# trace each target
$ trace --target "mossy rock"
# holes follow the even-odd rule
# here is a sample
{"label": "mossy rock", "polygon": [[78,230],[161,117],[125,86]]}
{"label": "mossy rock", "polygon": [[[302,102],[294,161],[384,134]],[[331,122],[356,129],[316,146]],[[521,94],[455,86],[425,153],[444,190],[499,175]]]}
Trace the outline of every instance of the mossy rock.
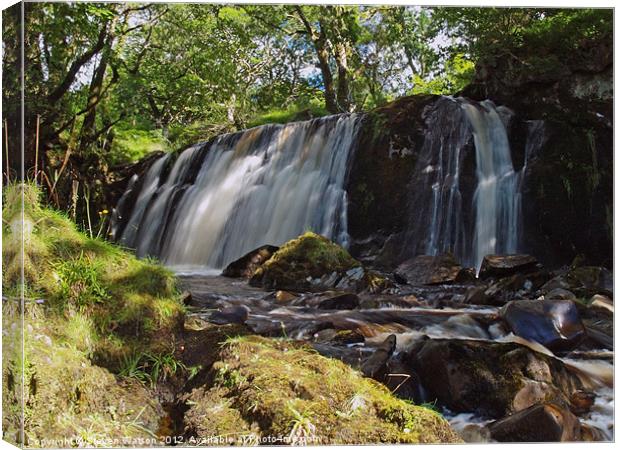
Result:
{"label": "mossy rock", "polygon": [[[312,232],[307,232],[297,238],[287,242],[268,260],[255,271],[250,281],[251,285],[270,289],[287,290],[299,292],[304,291],[317,290],[308,279],[317,279],[335,273],[340,277],[350,270],[361,267],[360,263],[349,255],[346,250],[325,237]],[[329,286],[320,286],[324,288],[329,288]]]}
{"label": "mossy rock", "polygon": [[[321,356],[309,347],[287,340],[276,340],[253,336],[229,338],[220,348],[218,357],[210,372],[212,382],[208,391],[203,388],[195,389],[189,397],[189,409],[186,415],[186,426],[195,432],[197,438],[205,439],[231,429],[258,439],[259,443],[357,444],[386,443],[421,443],[460,442],[458,438],[445,420],[435,411],[397,399],[382,385],[363,376],[339,361]],[[217,414],[206,415],[204,411],[213,407],[213,398],[222,405]]]}

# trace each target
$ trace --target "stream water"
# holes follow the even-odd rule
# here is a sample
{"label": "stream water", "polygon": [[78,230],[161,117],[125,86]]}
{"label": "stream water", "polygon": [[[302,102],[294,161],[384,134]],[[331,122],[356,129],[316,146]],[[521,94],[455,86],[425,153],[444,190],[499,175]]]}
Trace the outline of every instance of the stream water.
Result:
{"label": "stream water", "polygon": [[[493,342],[515,342],[547,355],[556,357],[551,351],[537,343],[527,341],[504,330],[499,319],[499,308],[486,306],[448,307],[431,307],[441,296],[460,294],[462,286],[449,286],[416,288],[415,303],[410,292],[396,295],[382,295],[362,294],[360,308],[352,310],[322,310],[317,308],[317,294],[303,294],[287,304],[278,303],[273,293],[249,286],[245,280],[227,278],[215,275],[185,271],[180,274],[182,288],[193,293],[189,317],[207,321],[214,311],[233,305],[247,305],[251,310],[246,324],[257,334],[275,337],[286,337],[306,341],[314,345],[316,350],[327,356],[339,358],[355,367],[359,366],[390,333],[397,336],[396,355],[421,339],[460,339]],[[587,352],[581,359],[578,352],[559,359],[580,378],[586,388],[596,393],[595,403],[590,413],[580,418],[581,422],[596,428],[605,440],[613,440],[613,352],[600,350]],[[442,412],[456,430],[469,440],[484,441],[491,439],[479,428],[491,421],[472,413],[456,413],[444,408]],[[353,330],[365,337],[363,342],[343,346],[321,341],[322,330]]]}

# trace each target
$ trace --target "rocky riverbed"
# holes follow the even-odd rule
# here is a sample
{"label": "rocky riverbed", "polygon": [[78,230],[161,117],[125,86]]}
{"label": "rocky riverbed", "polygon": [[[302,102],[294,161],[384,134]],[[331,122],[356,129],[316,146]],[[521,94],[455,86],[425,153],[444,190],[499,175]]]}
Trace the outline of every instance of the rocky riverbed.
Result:
{"label": "rocky riverbed", "polygon": [[[203,330],[218,324],[234,323],[257,335],[306,342],[322,355],[340,360],[382,383],[398,396],[418,404],[431,405],[442,413],[464,441],[564,441],[613,439],[613,285],[610,272],[603,268],[576,264],[554,272],[548,271],[531,256],[487,256],[477,277],[472,270],[460,267],[450,256],[437,257],[423,256],[405,262],[393,273],[372,272],[364,267],[357,271],[344,267],[337,271],[302,278],[299,290],[287,279],[289,290],[256,287],[256,279],[222,277],[214,272],[179,270],[181,287],[188,292],[189,311],[185,324],[187,330]],[[374,279],[383,279],[380,289],[352,282],[351,278],[366,279],[370,272]]]}

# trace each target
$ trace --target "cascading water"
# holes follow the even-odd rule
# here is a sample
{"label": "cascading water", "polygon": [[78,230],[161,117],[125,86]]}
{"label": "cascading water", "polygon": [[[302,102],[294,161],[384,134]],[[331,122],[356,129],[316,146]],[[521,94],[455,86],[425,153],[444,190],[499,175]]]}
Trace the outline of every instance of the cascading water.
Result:
{"label": "cascading water", "polygon": [[[193,146],[181,153],[172,166],[170,155],[163,156],[153,164],[145,175],[133,209],[123,223],[114,223],[112,229],[120,243],[136,249],[138,256],[157,256],[169,265],[220,268],[254,248],[266,244],[278,245],[308,230],[316,231],[346,246],[348,242],[347,225],[347,195],[344,186],[350,155],[356,144],[361,115],[342,115],[279,126],[270,125],[221,136],[211,143]],[[510,111],[489,101],[475,102],[460,98],[440,97],[423,112],[426,128],[422,147],[417,151],[417,164],[410,181],[409,226],[404,235],[403,258],[421,254],[435,255],[450,252],[463,264],[478,268],[485,254],[514,253],[520,250],[519,239],[521,224],[521,188],[527,160],[520,171],[514,170],[506,128],[502,120]],[[525,157],[535,152],[537,138],[527,144]],[[539,123],[529,127],[536,133]]]}
{"label": "cascading water", "polygon": [[[279,245],[307,230],[313,230],[346,246],[348,241],[346,215],[346,193],[343,187],[350,153],[356,141],[360,115],[341,115],[284,125],[269,125],[219,137],[211,145],[191,147],[180,154],[166,178],[161,176],[168,157],[162,157],[147,172],[143,186],[120,240],[125,245],[136,248],[138,256],[154,255],[170,266],[196,266],[220,268],[258,246],[266,244]],[[190,172],[197,164],[201,167],[192,179]]]}
{"label": "cascading water", "polygon": [[521,207],[517,173],[513,170],[509,143],[505,127],[493,103],[488,101],[477,104],[463,102],[462,106],[472,127],[476,151],[476,173],[478,182],[474,196],[475,222],[473,241],[473,258],[478,270],[485,255],[492,254],[511,254],[517,251],[518,228]]}
{"label": "cascading water", "polygon": [[420,254],[436,255],[451,252],[464,264],[479,268],[483,258],[486,254],[513,253],[519,251],[519,237],[521,217],[521,172],[514,171],[507,133],[498,108],[490,101],[474,102],[460,98],[441,97],[425,111],[426,130],[423,143],[409,188],[411,192],[409,229],[405,236],[406,248],[402,256],[407,257]]}

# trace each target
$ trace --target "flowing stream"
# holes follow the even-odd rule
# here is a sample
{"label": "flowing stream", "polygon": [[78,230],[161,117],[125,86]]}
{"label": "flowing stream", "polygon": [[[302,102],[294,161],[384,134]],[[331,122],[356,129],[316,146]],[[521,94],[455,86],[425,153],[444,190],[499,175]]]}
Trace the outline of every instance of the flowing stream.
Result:
{"label": "flowing stream", "polygon": [[[356,364],[390,333],[397,333],[397,352],[424,337],[516,342],[553,357],[548,349],[503,331],[497,319],[498,308],[455,305],[454,298],[463,296],[466,286],[435,286],[412,292],[426,303],[422,306],[411,305],[401,294],[365,298],[358,309],[346,311],[317,310],[318,300],[304,295],[284,306],[275,301],[272,294],[248,286],[246,282],[216,276],[225,265],[263,244],[279,245],[310,229],[347,247],[347,174],[356,150],[364,115],[346,114],[284,125],[268,125],[218,137],[211,142],[194,145],[175,156],[167,154],[154,161],[142,177],[133,176],[113,215],[112,234],[119,243],[135,249],[138,256],[156,256],[179,273],[184,287],[193,293],[192,318],[207,319],[213,310],[244,304],[252,310],[247,323],[257,334],[288,337],[312,341],[326,328],[357,330],[365,337],[365,343],[343,349],[321,344],[320,351]],[[518,171],[514,167],[506,126],[512,112],[489,101],[478,102],[442,96],[424,112],[426,127],[409,186],[409,224],[405,239],[408,255],[453,253],[463,264],[478,268],[485,254],[520,252],[521,206],[521,186],[529,159],[542,144],[544,133],[542,121],[528,123],[524,159]],[[592,412],[581,421],[600,429],[606,439],[613,439],[613,395],[612,364],[603,356],[586,361],[576,358],[562,359],[598,395]],[[456,430],[486,422],[472,414],[456,414],[444,411]]]}

